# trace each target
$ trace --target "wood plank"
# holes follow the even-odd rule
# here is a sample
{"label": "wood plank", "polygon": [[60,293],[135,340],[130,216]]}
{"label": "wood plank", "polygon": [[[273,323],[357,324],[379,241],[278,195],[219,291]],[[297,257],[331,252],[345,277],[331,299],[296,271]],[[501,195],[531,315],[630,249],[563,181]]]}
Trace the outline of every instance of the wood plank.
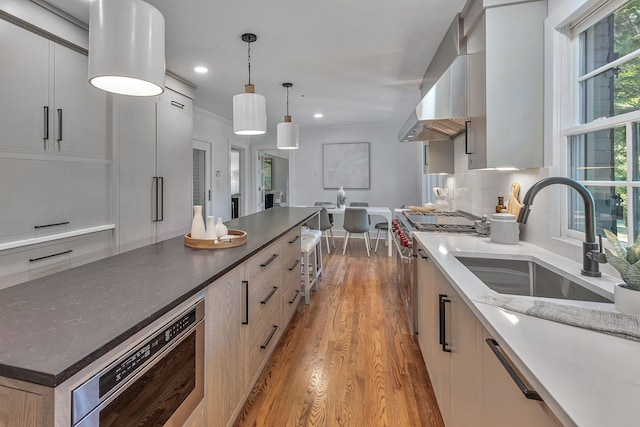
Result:
{"label": "wood plank", "polygon": [[348,255],[343,256],[336,252],[324,256],[324,274],[309,306],[300,306],[250,395],[235,426],[284,426],[380,426],[384,425],[442,427],[443,423],[417,342],[410,333],[395,279],[395,258],[387,258],[384,249],[368,259],[364,246],[353,244]]}

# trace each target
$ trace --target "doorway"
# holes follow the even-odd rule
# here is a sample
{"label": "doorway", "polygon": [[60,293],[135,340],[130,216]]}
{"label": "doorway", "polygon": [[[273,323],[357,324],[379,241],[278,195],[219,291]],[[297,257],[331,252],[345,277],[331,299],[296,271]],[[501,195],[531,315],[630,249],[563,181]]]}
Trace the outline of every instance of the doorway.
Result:
{"label": "doorway", "polygon": [[243,215],[242,191],[243,187],[243,172],[244,168],[243,163],[242,149],[234,147],[231,147],[229,164],[230,178],[231,211],[231,218],[234,219]]}
{"label": "doorway", "polygon": [[211,144],[203,141],[195,140],[193,142],[193,206],[198,205],[203,206],[202,212],[204,221],[206,217],[212,215],[211,202]]}

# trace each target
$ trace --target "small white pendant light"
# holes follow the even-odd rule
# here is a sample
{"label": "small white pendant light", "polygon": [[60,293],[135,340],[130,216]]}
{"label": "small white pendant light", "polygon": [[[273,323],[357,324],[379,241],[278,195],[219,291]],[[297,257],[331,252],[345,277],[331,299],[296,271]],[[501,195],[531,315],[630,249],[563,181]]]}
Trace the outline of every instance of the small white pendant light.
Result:
{"label": "small white pendant light", "polygon": [[160,11],[142,0],[92,0],[90,6],[89,43],[89,59],[88,76],[90,84],[105,91],[132,96],[152,96],[160,94],[164,91],[165,73],[165,20]]}
{"label": "small white pendant light", "polygon": [[298,149],[299,131],[299,124],[291,122],[291,117],[289,114],[289,89],[294,85],[291,83],[284,83],[281,85],[287,89],[287,107],[286,114],[284,118],[284,122],[277,124],[277,149]]}
{"label": "small white pendant light", "polygon": [[250,45],[257,40],[256,34],[246,33],[240,37],[244,42],[248,43],[248,62],[249,78],[248,83],[245,87],[245,93],[240,94],[233,96],[233,128],[235,134],[244,135],[258,135],[266,133],[267,122],[266,115],[266,103],[264,95],[255,94],[255,86],[251,84]]}

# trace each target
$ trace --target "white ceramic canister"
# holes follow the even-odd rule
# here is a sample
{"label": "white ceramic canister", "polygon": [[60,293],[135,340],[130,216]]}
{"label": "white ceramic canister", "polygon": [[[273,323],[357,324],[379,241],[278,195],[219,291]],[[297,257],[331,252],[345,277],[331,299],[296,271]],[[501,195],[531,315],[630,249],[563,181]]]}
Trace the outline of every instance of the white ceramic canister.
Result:
{"label": "white ceramic canister", "polygon": [[217,240],[217,233],[215,225],[215,218],[212,216],[207,216],[206,226],[205,237],[203,237],[207,240]]}
{"label": "white ceramic canister", "polygon": [[506,244],[517,244],[519,240],[519,224],[516,220],[515,215],[506,213],[497,213],[492,215],[490,229],[490,241],[492,242]]}

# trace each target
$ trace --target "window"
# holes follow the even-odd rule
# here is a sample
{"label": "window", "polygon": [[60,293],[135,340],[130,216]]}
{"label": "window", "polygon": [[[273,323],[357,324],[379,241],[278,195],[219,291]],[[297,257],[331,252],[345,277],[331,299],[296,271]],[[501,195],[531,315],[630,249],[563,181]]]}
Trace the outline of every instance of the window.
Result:
{"label": "window", "polygon": [[[568,176],[583,183],[594,196],[596,215],[596,233],[601,233],[604,228],[616,233],[621,241],[634,241],[638,235],[640,218],[640,188],[638,152],[640,113],[640,0],[633,0],[624,4],[595,23],[574,33],[574,38],[578,51],[578,62],[576,82],[578,107],[574,115],[576,126],[565,130],[568,142]],[[584,232],[584,205],[580,197],[574,192],[569,192],[567,225],[569,230]]]}

